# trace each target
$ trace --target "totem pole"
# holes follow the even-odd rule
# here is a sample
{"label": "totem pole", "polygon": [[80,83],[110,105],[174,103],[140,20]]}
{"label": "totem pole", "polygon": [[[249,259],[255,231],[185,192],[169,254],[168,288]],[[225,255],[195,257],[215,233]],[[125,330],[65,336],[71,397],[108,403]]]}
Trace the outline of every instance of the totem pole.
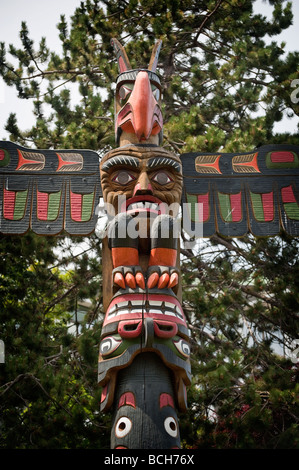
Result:
{"label": "totem pole", "polygon": [[186,387],[191,383],[189,330],[182,307],[182,290],[180,274],[180,237],[181,221],[185,230],[195,237],[209,237],[216,233],[226,237],[241,237],[250,232],[255,236],[275,236],[283,230],[292,236],[299,236],[299,146],[283,145],[269,145],[244,153],[192,153],[176,155],[162,147],[163,125],[161,110],[161,83],[156,71],[161,41],[156,43],[147,69],[132,70],[125,50],[117,40],[112,39],[120,73],[116,82],[115,111],[115,132],[117,148],[107,153],[99,163],[98,153],[88,150],[30,150],[9,142],[0,142],[0,192],[1,198],[0,231],[4,234],[23,234],[29,229],[40,235],[55,235],[63,231],[71,235],[87,235],[93,232],[97,223],[97,208],[100,195],[104,200],[108,223],[102,243],[104,320],[100,345],[98,380],[102,388],[101,411],[113,410],[113,423],[111,431],[111,449],[168,449],[181,447],[177,411],[187,410]]}
{"label": "totem pole", "polygon": [[148,69],[132,70],[126,52],[117,40],[113,39],[120,72],[116,82],[115,113],[115,131],[118,148],[105,155],[100,166],[103,197],[114,217],[108,226],[107,239],[103,241],[103,262],[109,273],[104,286],[106,314],[102,331],[99,366],[99,383],[104,386],[101,407],[104,411],[114,404],[114,422],[111,434],[111,448],[178,448],[180,444],[179,430],[176,409],[186,410],[186,386],[190,383],[189,332],[181,305],[179,270],[179,232],[176,217],[180,204],[182,188],[182,166],[178,157],[159,146],[162,140],[161,87],[156,68],[161,41],[155,45]]}

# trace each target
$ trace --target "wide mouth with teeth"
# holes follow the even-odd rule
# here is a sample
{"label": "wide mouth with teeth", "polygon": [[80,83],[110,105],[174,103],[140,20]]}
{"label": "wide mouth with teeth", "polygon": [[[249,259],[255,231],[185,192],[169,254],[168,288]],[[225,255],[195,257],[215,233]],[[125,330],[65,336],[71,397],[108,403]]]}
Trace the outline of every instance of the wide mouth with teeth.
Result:
{"label": "wide mouth with teeth", "polygon": [[166,319],[174,321],[176,323],[186,324],[182,308],[178,300],[173,297],[164,295],[154,296],[155,297],[145,299],[144,295],[137,295],[120,296],[113,299],[107,310],[105,321],[104,323],[106,324],[124,319],[136,319],[149,317],[159,319]]}
{"label": "wide mouth with teeth", "polygon": [[165,204],[159,199],[153,196],[147,195],[139,195],[126,200],[125,204],[122,205],[121,212],[126,212],[130,214],[143,213],[141,212],[148,213],[152,213],[156,215],[165,213]]}

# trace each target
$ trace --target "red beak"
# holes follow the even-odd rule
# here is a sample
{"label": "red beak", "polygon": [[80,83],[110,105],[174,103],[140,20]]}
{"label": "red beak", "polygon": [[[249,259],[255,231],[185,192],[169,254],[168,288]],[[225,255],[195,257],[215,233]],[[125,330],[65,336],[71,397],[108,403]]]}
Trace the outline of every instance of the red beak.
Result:
{"label": "red beak", "polygon": [[140,71],[136,78],[133,90],[127,103],[119,113],[117,126],[122,128],[126,132],[131,133],[135,133],[139,141],[148,139],[152,135],[157,135],[162,129],[162,114],[158,103],[153,95],[149,78],[148,73],[144,71]]}

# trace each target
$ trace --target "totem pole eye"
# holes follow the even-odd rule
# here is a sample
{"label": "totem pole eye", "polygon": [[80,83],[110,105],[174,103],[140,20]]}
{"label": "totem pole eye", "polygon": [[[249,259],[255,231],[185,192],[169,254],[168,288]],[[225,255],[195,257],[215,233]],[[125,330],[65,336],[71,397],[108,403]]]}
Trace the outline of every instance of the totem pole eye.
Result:
{"label": "totem pole eye", "polygon": [[103,339],[100,345],[100,353],[104,356],[110,354],[118,348],[118,347],[122,341],[119,341],[115,339],[112,337],[107,337]]}
{"label": "totem pole eye", "polygon": [[173,181],[168,175],[165,171],[160,171],[155,174],[155,176],[151,179],[161,185],[165,185]]}
{"label": "totem pole eye", "polygon": [[190,347],[188,343],[182,339],[181,339],[177,341],[174,341],[174,344],[178,350],[183,356],[188,357],[190,356]]}
{"label": "totem pole eye", "polygon": [[164,422],[164,427],[167,433],[172,437],[177,437],[178,433],[178,426],[176,420],[172,417],[167,417]]}
{"label": "totem pole eye", "polygon": [[124,417],[119,418],[115,426],[115,433],[116,437],[121,438],[125,437],[131,430],[132,426],[132,423],[130,419],[126,417],[122,416]]}
{"label": "totem pole eye", "polygon": [[129,172],[122,170],[120,170],[112,180],[113,181],[119,183],[117,184],[125,185],[129,183],[135,179]]}
{"label": "totem pole eye", "polygon": [[160,100],[160,89],[156,87],[156,86],[152,84],[151,87],[153,95],[157,102]]}
{"label": "totem pole eye", "polygon": [[119,90],[118,94],[122,105],[126,104],[125,103],[128,99],[132,91],[133,85],[122,85]]}

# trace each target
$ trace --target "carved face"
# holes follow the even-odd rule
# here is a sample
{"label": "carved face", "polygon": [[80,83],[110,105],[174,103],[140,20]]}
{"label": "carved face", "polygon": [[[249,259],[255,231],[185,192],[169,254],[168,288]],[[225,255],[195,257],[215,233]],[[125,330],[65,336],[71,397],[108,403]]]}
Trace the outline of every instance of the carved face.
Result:
{"label": "carved face", "polygon": [[152,143],[157,145],[161,143],[162,139],[163,120],[160,106],[161,100],[161,87],[159,78],[156,74],[148,70],[134,70],[122,73],[118,78],[116,86],[115,115],[115,132],[117,144],[121,146],[128,142],[133,143],[145,142]]}
{"label": "carved face", "polygon": [[[155,214],[163,213],[168,210],[169,206],[173,205],[172,208],[177,210],[181,199],[182,181],[181,165],[178,157],[161,148],[143,147],[136,147],[132,146],[125,149],[118,148],[105,156],[101,163],[101,182],[104,200],[108,205],[112,205],[115,215],[120,212],[129,212],[133,214],[147,212]],[[170,215],[176,215],[174,212]]]}
{"label": "carved face", "polygon": [[[175,409],[175,402],[172,389],[171,377],[167,369],[155,353],[145,353],[137,356],[129,367],[119,372],[119,380],[115,399],[116,407],[111,435],[112,448],[143,449],[163,449],[180,448],[180,439],[177,415]],[[150,378],[151,387],[144,389],[141,385],[144,381],[144,376]]]}
{"label": "carved face", "polygon": [[156,72],[157,64],[162,41],[158,40],[153,49],[150,61],[147,69],[132,69],[129,59],[124,48],[117,39],[113,38],[111,42],[114,48],[116,55],[120,74],[117,79],[116,86],[115,113],[115,133],[117,145],[121,146],[131,143],[136,143],[145,142],[148,144],[160,145],[162,141],[163,130],[163,122],[161,110],[161,86],[159,78]]}

